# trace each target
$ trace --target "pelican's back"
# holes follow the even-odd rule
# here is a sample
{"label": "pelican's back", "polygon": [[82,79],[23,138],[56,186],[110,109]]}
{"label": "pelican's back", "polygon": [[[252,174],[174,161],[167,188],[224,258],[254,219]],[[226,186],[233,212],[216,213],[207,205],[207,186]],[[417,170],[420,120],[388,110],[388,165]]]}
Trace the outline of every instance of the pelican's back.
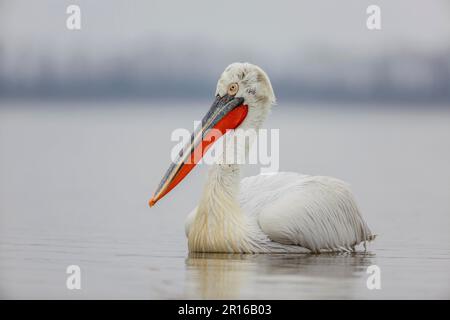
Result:
{"label": "pelican's back", "polygon": [[294,173],[278,173],[273,175],[260,175],[243,179],[241,183],[240,202],[243,211],[251,217],[256,218],[261,229],[272,241],[287,245],[297,245],[308,249],[314,252],[327,251],[341,251],[353,250],[355,246],[363,242],[372,240],[374,237],[362,217],[347,184],[335,178],[320,176],[307,176]]}

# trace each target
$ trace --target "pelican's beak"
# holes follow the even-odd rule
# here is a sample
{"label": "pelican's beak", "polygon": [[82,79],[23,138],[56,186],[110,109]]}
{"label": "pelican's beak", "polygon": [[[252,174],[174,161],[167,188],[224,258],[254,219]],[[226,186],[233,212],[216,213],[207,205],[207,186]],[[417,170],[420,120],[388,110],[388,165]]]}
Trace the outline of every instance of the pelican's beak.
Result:
{"label": "pelican's beak", "polygon": [[191,137],[190,141],[179,154],[175,162],[173,162],[165,174],[152,198],[149,201],[150,208],[160,199],[169,192],[179,183],[183,180],[201,159],[208,149],[218,138],[226,133],[226,130],[237,128],[246,117],[248,110],[248,106],[243,104],[244,98],[225,95],[223,97],[217,96],[209,111],[202,120],[201,126],[195,130]]}

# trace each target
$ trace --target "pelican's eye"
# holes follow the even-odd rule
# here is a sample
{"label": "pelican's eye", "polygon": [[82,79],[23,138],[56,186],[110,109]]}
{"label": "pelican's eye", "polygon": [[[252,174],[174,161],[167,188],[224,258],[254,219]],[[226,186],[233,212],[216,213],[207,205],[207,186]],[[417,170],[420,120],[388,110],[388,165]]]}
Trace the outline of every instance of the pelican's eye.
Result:
{"label": "pelican's eye", "polygon": [[239,87],[237,83],[233,83],[229,85],[227,93],[232,96],[236,95],[237,91],[238,93]]}

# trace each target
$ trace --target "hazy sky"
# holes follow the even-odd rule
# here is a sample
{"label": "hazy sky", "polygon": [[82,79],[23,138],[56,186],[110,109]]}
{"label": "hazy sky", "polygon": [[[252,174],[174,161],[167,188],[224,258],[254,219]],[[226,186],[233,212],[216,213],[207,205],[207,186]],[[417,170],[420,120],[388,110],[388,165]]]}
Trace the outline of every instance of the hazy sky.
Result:
{"label": "hazy sky", "polygon": [[[344,57],[376,55],[382,52],[399,50],[426,53],[450,49],[450,0],[387,0],[379,1],[351,0],[339,1],[327,0],[290,1],[232,0],[222,1],[200,0],[185,1],[109,0],[0,0],[0,58],[5,74],[33,73],[42,62],[42,57],[51,59],[51,64],[60,70],[70,69],[73,57],[81,56],[89,61],[90,65],[101,64],[108,65],[108,59],[114,62],[116,57],[139,58],[144,63],[166,63],[171,66],[194,64],[201,66],[206,57],[213,57],[223,53],[220,62],[245,59],[249,57],[257,63],[268,61],[273,70],[289,70],[289,61],[299,61],[306,56],[327,55],[326,62]],[[369,31],[366,27],[366,7],[371,4],[380,5],[382,12],[382,31]],[[82,31],[69,31],[66,27],[66,9],[71,3],[81,6],[82,20]],[[157,54],[151,56],[147,53],[159,51],[171,54],[167,61],[151,61]],[[210,65],[220,64],[213,60]],[[218,71],[225,66],[219,65]]]}
{"label": "hazy sky", "polygon": [[[300,45],[320,43],[343,48],[359,46],[366,50],[376,50],[380,43],[391,45],[419,46],[427,50],[450,45],[450,0],[408,0],[366,1],[362,0],[330,1],[275,1],[241,0],[213,1],[209,0],[175,1],[86,0],[82,1],[48,0],[29,1],[19,0],[2,0],[0,4],[0,40],[7,50],[14,50],[25,45],[60,51],[79,49],[88,51],[95,47],[95,51],[126,50],[128,46],[140,41],[161,38],[167,41],[190,40],[211,42],[212,46],[229,46],[254,48],[275,55],[283,54]],[[365,28],[366,8],[370,4],[379,4],[382,10],[382,32],[370,32]],[[82,30],[76,33],[68,31],[65,26],[66,8],[69,4],[79,4],[82,11]]]}

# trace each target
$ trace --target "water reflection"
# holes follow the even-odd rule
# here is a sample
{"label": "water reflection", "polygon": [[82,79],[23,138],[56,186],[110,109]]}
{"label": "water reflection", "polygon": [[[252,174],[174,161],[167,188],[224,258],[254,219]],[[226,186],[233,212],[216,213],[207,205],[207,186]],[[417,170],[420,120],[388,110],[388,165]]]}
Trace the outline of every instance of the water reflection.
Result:
{"label": "water reflection", "polygon": [[[342,291],[341,298],[347,298],[353,295],[355,278],[364,278],[356,282],[363,286],[365,282],[366,270],[368,265],[375,264],[375,255],[369,251],[349,254],[274,254],[256,255],[236,254],[190,253],[186,259],[187,284],[186,293],[187,297],[199,297],[207,299],[227,299],[246,298],[248,292],[253,294],[257,292],[259,298],[277,297],[294,298],[311,297],[310,289],[318,290],[317,295],[326,298],[326,292]],[[273,290],[277,290],[276,294]]]}

